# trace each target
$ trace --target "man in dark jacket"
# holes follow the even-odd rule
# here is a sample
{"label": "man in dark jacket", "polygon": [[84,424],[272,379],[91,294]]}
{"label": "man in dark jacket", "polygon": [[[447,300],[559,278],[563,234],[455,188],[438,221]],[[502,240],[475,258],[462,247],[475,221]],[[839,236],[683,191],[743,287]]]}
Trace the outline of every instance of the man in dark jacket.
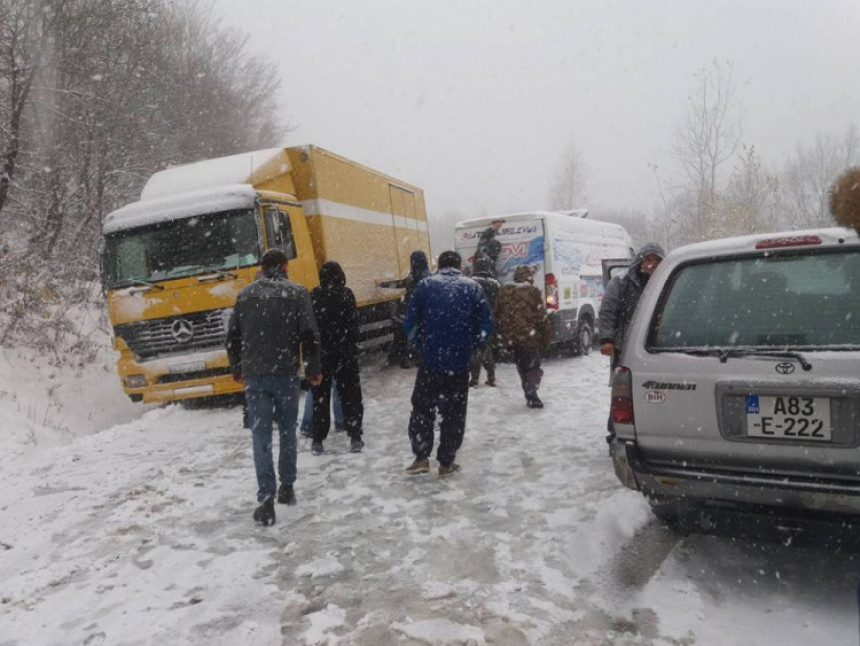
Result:
{"label": "man in dark jacket", "polygon": [[409,422],[409,435],[416,460],[405,470],[411,475],[428,472],[434,437],[433,429],[437,405],[441,396],[444,402],[438,451],[439,477],[453,475],[459,468],[454,459],[463,439],[466,417],[470,360],[472,352],[485,345],[492,333],[491,312],[483,291],[477,283],[462,276],[460,270],[461,258],[455,251],[445,251],[439,257],[437,274],[420,282],[413,292],[404,323],[406,334],[410,341],[420,347],[422,357],[412,395],[412,411]]}
{"label": "man in dark jacket", "polygon": [[[482,256],[474,259],[473,264],[472,279],[480,285],[486,297],[491,310],[493,310],[500,287],[500,282],[493,277],[492,262],[488,257]],[[477,350],[472,354],[470,370],[471,372],[470,387],[477,387],[480,380],[481,367],[483,366],[487,373],[486,385],[495,387],[495,363],[492,344],[488,342],[484,347]]]}
{"label": "man in dark jacket", "polygon": [[[610,357],[610,376],[614,371],[620,356],[627,331],[642,293],[651,275],[665,256],[662,247],[655,243],[648,243],[641,248],[633,259],[626,273],[621,276],[615,276],[606,287],[598,317],[600,350],[602,354]],[[611,443],[614,437],[611,416],[607,424],[608,431],[607,442]]]}
{"label": "man in dark jacket", "polygon": [[499,293],[494,311],[494,318],[496,322],[496,336],[501,349],[512,351],[527,404],[529,408],[543,408],[543,403],[537,394],[543,374],[540,366],[542,353],[548,346],[551,340],[551,330],[542,293],[533,283],[532,270],[526,266],[518,266],[514,274],[514,283],[504,284]]}
{"label": "man in dark jacket", "polygon": [[600,353],[611,357],[613,370],[621,351],[627,329],[631,321],[640,297],[648,280],[666,254],[657,243],[648,243],[642,247],[633,259],[626,273],[622,276],[616,276],[607,285],[603,298],[599,315]]}
{"label": "man in dark jacket", "polygon": [[319,271],[320,285],[312,291],[313,308],[320,335],[322,374],[322,382],[313,388],[313,436],[312,451],[314,455],[321,455],[324,451],[323,442],[327,437],[330,425],[330,398],[333,379],[341,402],[344,419],[344,428],[351,438],[350,452],[360,452],[364,445],[362,438],[363,406],[358,361],[359,324],[355,297],[351,289],[346,286],[346,278],[343,270],[337,262],[329,261],[323,264]]}
{"label": "man in dark jacket", "polygon": [[399,364],[401,368],[407,369],[411,367],[411,351],[403,327],[403,321],[412,293],[419,282],[430,275],[428,259],[424,251],[416,250],[410,254],[410,273],[403,279],[379,282],[379,286],[385,288],[405,289],[405,293],[397,303],[396,309],[391,317],[394,322],[394,338],[388,358],[389,365]]}
{"label": "man in dark jacket", "polygon": [[501,249],[501,244],[496,238],[498,232],[504,222],[502,219],[492,220],[491,226],[484,230],[480,235],[473,259],[473,265],[475,260],[482,258],[488,258],[491,262],[491,277],[498,278],[496,265]]}
{"label": "man in dark jacket", "polygon": [[279,249],[270,249],[263,255],[261,276],[239,292],[228,326],[227,352],[234,379],[243,382],[253,443],[254,461],[258,485],[257,499],[260,504],[253,514],[254,520],[264,525],[275,524],[274,500],[276,483],[272,454],[272,425],[274,415],[278,418],[280,446],[278,468],[281,485],[277,492],[277,502],[292,505],[296,502],[293,486],[296,479],[296,421],[298,408],[300,356],[304,358],[304,373],[313,385],[321,381],[317,331],[308,292],[304,287],[288,280],[286,276],[287,255]]}

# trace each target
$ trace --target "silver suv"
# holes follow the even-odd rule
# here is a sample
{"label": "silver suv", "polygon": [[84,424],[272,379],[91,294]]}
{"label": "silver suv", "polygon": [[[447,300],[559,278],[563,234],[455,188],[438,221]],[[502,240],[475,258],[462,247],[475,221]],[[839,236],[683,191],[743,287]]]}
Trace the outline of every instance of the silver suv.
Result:
{"label": "silver suv", "polygon": [[682,508],[703,506],[746,507],[860,514],[860,241],[855,231],[838,228],[750,236],[713,241],[679,248],[668,255],[651,278],[629,328],[619,366],[613,376],[611,415],[616,437],[611,446],[616,474],[623,484],[647,495],[657,516],[671,520]]}

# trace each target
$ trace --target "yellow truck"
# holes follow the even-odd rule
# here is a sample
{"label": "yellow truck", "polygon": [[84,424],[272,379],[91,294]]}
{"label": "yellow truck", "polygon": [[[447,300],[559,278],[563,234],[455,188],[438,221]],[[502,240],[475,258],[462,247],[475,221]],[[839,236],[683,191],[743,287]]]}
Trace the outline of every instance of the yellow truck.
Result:
{"label": "yellow truck", "polygon": [[314,146],[268,149],[171,168],[153,175],[144,187],[140,200],[110,213],[103,222],[102,276],[115,349],[119,351],[118,372],[125,392],[134,401],[159,402],[225,395],[241,391],[241,385],[232,380],[224,347],[227,325],[238,291],[255,278],[264,251],[281,247],[289,257],[289,278],[311,289],[319,284],[317,271],[326,260],[339,261],[357,298],[362,324],[362,347],[368,349],[391,340],[391,303],[402,295],[399,291],[379,288],[379,282],[403,277],[409,272],[409,254],[418,248],[431,256],[423,190]]}

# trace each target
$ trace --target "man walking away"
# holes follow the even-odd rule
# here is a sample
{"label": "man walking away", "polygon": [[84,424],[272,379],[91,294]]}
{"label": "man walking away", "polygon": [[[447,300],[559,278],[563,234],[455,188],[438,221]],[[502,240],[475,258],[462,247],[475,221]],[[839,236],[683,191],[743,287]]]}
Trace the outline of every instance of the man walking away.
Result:
{"label": "man walking away", "polygon": [[512,352],[525,396],[527,406],[531,408],[543,408],[543,403],[537,393],[544,373],[540,366],[542,353],[549,345],[551,338],[551,329],[547,316],[543,296],[539,288],[534,287],[531,269],[525,266],[516,267],[514,275],[514,283],[504,285],[500,290],[496,303],[494,315],[497,327],[497,339],[502,348]]}
{"label": "man walking away", "polygon": [[295,505],[294,485],[296,478],[296,422],[298,406],[300,356],[304,357],[304,371],[313,385],[321,381],[317,331],[307,290],[286,278],[287,255],[279,249],[269,249],[262,258],[262,275],[240,291],[228,326],[227,351],[233,378],[243,382],[253,443],[254,461],[258,485],[257,500],[259,504],[253,515],[254,520],[265,526],[275,523],[274,497],[277,486],[272,455],[272,431],[273,417],[277,416],[280,442],[278,469],[281,485],[277,492],[278,503]]}
{"label": "man walking away", "polygon": [[[481,256],[474,259],[473,266],[472,279],[480,285],[488,301],[489,306],[492,312],[501,285],[493,276],[493,262],[487,257]],[[486,385],[495,387],[495,363],[492,344],[488,342],[484,347],[473,352],[471,360],[471,377],[469,387],[477,387],[480,380],[481,367],[483,366],[487,373]]]}
{"label": "man walking away", "polygon": [[321,352],[322,380],[319,385],[313,387],[313,432],[312,453],[319,456],[324,452],[323,443],[327,437],[330,426],[330,399],[333,379],[340,399],[344,418],[344,428],[351,438],[350,452],[360,452],[364,446],[362,439],[363,407],[358,361],[359,324],[355,297],[351,289],[347,288],[345,274],[338,262],[328,261],[323,264],[319,271],[320,285],[312,291],[313,310],[319,328]]}
{"label": "man walking away", "polygon": [[433,429],[437,405],[441,396],[444,405],[437,456],[439,477],[448,477],[460,470],[454,459],[463,439],[466,417],[470,360],[472,352],[485,345],[492,334],[491,312],[485,295],[477,283],[460,275],[461,258],[455,251],[445,251],[438,258],[438,273],[418,284],[413,293],[404,322],[406,334],[410,341],[421,348],[421,360],[412,395],[412,409],[408,429],[415,460],[405,471],[411,475],[429,472],[429,457],[433,449],[434,437]]}
{"label": "man walking away", "polygon": [[[633,259],[626,273],[612,278],[605,290],[598,319],[600,350],[602,354],[610,357],[610,378],[619,360],[626,333],[642,293],[650,277],[665,256],[663,248],[655,243],[648,243],[642,247]],[[607,442],[611,442],[614,437],[611,418],[608,423],[608,431]]]}

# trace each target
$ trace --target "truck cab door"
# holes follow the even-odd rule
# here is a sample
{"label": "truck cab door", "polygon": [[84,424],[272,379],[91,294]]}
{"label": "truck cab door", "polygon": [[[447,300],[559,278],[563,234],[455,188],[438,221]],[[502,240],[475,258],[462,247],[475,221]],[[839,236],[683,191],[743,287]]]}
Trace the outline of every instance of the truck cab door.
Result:
{"label": "truck cab door", "polygon": [[280,249],[286,253],[288,259],[292,260],[296,258],[296,246],[288,213],[274,206],[265,206],[263,214],[267,250],[275,248]]}

